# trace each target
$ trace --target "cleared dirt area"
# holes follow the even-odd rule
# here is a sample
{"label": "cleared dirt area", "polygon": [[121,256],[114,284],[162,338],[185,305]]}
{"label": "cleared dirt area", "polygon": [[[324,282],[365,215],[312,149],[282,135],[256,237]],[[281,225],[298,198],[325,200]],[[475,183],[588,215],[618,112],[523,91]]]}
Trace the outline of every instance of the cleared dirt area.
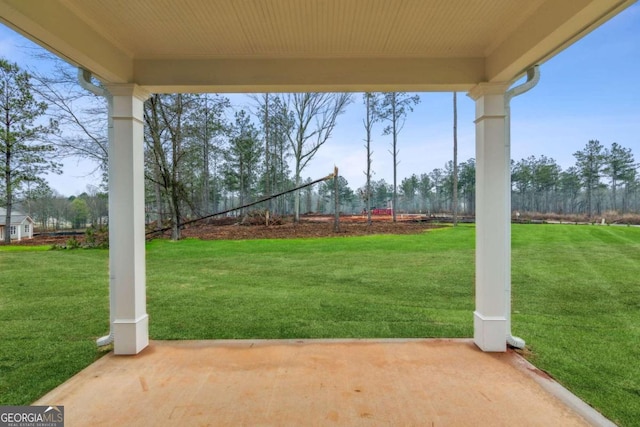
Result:
{"label": "cleared dirt area", "polygon": [[[447,223],[451,223],[451,217],[445,214],[433,216],[414,214],[398,214],[396,223],[393,223],[390,215],[374,215],[372,224],[368,226],[366,215],[343,215],[340,219],[340,232],[334,232],[333,227],[334,216],[330,215],[303,215],[299,223],[295,224],[291,217],[282,217],[272,218],[269,226],[265,225],[265,216],[253,215],[243,220],[237,217],[219,217],[196,222],[185,226],[182,232],[182,238],[199,238],[205,240],[230,240],[335,237],[380,234],[417,234],[427,229],[439,227]],[[596,219],[590,219],[585,216],[524,213],[520,217],[515,216],[511,219],[514,223],[537,224],[549,223],[600,224],[604,217],[606,224],[623,225],[640,225],[640,215],[614,215],[610,213]],[[75,235],[68,234],[55,236],[50,233],[41,233],[32,239],[19,242],[12,242],[12,245],[50,245],[67,246],[71,239],[75,239],[80,245],[84,245],[85,237],[83,232],[79,232]],[[153,228],[148,227],[147,239],[170,238],[170,232],[154,233]],[[473,222],[473,217],[461,217],[459,219],[460,223]]]}
{"label": "cleared dirt area", "polygon": [[345,216],[340,218],[340,232],[334,232],[333,216],[304,216],[297,225],[289,217],[280,224],[266,226],[262,224],[241,225],[236,219],[227,219],[217,220],[207,224],[194,224],[183,229],[183,237],[197,237],[205,240],[240,239],[335,237],[377,234],[416,234],[430,228],[439,227],[431,223],[420,221],[420,217],[408,217],[398,218],[397,222],[393,223],[390,217],[375,217],[371,225],[367,224],[366,217],[360,216]]}
{"label": "cleared dirt area", "polygon": [[[298,224],[293,223],[292,218],[278,218],[268,226],[261,221],[252,220],[243,224],[239,218],[224,218],[207,220],[185,226],[182,231],[182,238],[199,238],[205,240],[233,240],[331,237],[367,235],[378,234],[418,234],[428,229],[441,226],[432,222],[428,222],[424,216],[416,215],[399,215],[396,223],[391,222],[391,216],[374,216],[371,226],[367,224],[366,216],[342,216],[340,220],[340,232],[334,232],[333,225],[333,216],[311,215],[303,216]],[[14,245],[67,245],[70,240],[75,239],[81,246],[85,240],[85,234],[56,236],[42,233],[31,239],[11,243]],[[147,235],[147,239],[158,238],[170,238],[170,231],[162,233],[151,233]]]}

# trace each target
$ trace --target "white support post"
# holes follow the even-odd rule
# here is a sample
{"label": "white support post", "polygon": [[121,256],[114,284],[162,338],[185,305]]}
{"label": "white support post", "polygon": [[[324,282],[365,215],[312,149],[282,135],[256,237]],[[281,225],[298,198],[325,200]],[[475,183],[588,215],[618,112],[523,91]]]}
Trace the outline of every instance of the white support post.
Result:
{"label": "white support post", "polygon": [[508,113],[505,107],[505,93],[510,84],[481,83],[472,88],[468,95],[476,102],[476,270],[475,296],[476,308],[474,315],[474,341],[479,348],[488,352],[506,352],[507,325],[505,291],[510,285],[511,253],[510,190],[510,149],[506,131]]}
{"label": "white support post", "polygon": [[107,85],[107,90],[111,93],[113,100],[112,117],[113,129],[109,143],[109,251],[111,303],[115,354],[137,354],[148,345],[148,316],[146,310],[146,291],[144,186],[143,109],[143,102],[149,95],[136,84]]}

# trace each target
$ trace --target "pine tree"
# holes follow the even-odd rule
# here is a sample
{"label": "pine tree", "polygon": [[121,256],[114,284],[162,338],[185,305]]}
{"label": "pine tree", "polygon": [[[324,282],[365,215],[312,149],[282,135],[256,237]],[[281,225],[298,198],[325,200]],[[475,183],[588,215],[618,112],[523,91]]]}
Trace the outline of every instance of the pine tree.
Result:
{"label": "pine tree", "polygon": [[238,191],[240,205],[251,202],[251,198],[254,193],[260,172],[260,166],[262,158],[262,149],[258,131],[251,121],[249,116],[243,109],[235,114],[235,122],[232,127],[228,150],[226,151],[225,156],[226,165],[225,172],[226,181],[230,190]]}
{"label": "pine tree", "polygon": [[10,244],[10,238],[9,227],[14,199],[19,193],[25,183],[30,182],[37,183],[42,181],[41,175],[50,172],[59,172],[59,165],[50,159],[50,154],[54,149],[52,145],[44,142],[47,136],[55,132],[57,128],[57,123],[53,121],[43,125],[41,117],[46,113],[47,104],[39,101],[34,97],[29,73],[20,70],[17,64],[12,64],[0,58],[0,112],[1,116],[0,141],[0,153],[3,158],[3,163],[0,169],[0,178],[2,178],[2,189],[0,193],[4,196],[0,203],[6,207],[6,216],[5,221],[7,228],[4,238],[5,244]]}
{"label": "pine tree", "polygon": [[625,148],[614,142],[612,145],[610,150],[605,150],[603,174],[607,176],[611,180],[612,200],[612,204],[613,210],[617,210],[617,188],[620,183],[632,180],[635,175],[635,160],[630,148]]}
{"label": "pine tree", "polygon": [[590,217],[593,213],[592,206],[593,194],[597,189],[599,185],[604,162],[604,154],[602,144],[597,140],[590,140],[582,151],[575,152],[576,164],[584,188],[586,193],[587,203],[587,212]]}

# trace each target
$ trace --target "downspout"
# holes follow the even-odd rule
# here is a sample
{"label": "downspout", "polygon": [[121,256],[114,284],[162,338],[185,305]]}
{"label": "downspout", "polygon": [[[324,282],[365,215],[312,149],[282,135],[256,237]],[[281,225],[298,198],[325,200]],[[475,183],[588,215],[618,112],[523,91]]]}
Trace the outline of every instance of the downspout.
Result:
{"label": "downspout", "polygon": [[[511,115],[510,110],[510,103],[513,98],[526,92],[536,86],[540,78],[539,66],[535,65],[527,70],[527,79],[525,83],[510,89],[505,93],[505,111],[506,115],[505,126],[505,150],[507,150],[507,158],[510,159],[510,147],[511,143],[510,132],[510,119]],[[508,279],[505,286],[505,311],[507,335],[506,340],[508,345],[515,348],[522,349],[525,347],[525,341],[521,338],[512,335],[511,326],[511,261],[509,260],[506,274]],[[507,180],[509,183],[508,193],[509,201],[508,205],[511,210],[511,183],[510,170],[507,171],[508,175]],[[508,244],[511,245],[511,226],[509,223],[509,233]],[[508,217],[511,217],[510,211]]]}
{"label": "downspout", "polygon": [[[108,108],[108,143],[111,144],[113,139],[113,120],[112,116],[113,110],[113,99],[110,93],[105,89],[95,85],[91,81],[91,72],[85,69],[78,67],[78,82],[82,88],[98,96],[101,96],[107,98]],[[114,279],[110,274],[109,298],[110,304],[110,330],[108,335],[101,337],[96,340],[96,344],[99,346],[105,346],[111,344],[114,339],[113,323],[115,318],[115,286]],[[109,197],[109,211],[112,211],[111,206],[112,202],[111,197]],[[114,270],[111,268],[112,258],[110,255],[110,272]]]}

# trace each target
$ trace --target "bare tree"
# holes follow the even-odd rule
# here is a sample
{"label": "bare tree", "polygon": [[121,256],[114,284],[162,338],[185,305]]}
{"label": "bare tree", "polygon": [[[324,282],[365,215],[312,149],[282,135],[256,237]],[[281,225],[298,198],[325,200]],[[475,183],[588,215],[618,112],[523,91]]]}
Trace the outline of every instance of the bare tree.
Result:
{"label": "bare tree", "polygon": [[56,146],[56,156],[70,158],[82,159],[91,161],[95,166],[94,172],[99,170],[102,174],[102,180],[106,184],[108,159],[107,112],[107,102],[105,98],[82,89],[78,82],[77,71],[74,67],[45,51],[38,50],[34,55],[36,59],[50,64],[46,73],[33,71],[34,92],[48,105],[47,115],[58,123],[61,132],[50,136],[49,141]]}
{"label": "bare tree", "polygon": [[393,193],[392,197],[393,203],[393,211],[392,209],[393,222],[396,222],[397,192],[397,167],[399,163],[397,158],[399,153],[397,146],[398,135],[403,128],[407,114],[413,110],[413,106],[418,104],[421,101],[418,95],[411,96],[405,93],[395,92],[389,92],[384,94],[378,110],[378,114],[381,119],[390,123],[384,130],[383,135],[392,135],[392,149],[390,152],[393,158]]}
{"label": "bare tree", "polygon": [[[345,107],[351,102],[351,95],[347,93],[296,93],[287,95],[287,107],[293,114],[293,125],[288,137],[294,155],[295,167],[295,173],[294,177],[296,187],[301,185],[301,173],[323,144],[329,139],[337,121],[337,117],[344,112]],[[294,204],[294,221],[299,222],[300,200],[300,192],[296,190]]]}
{"label": "bare tree", "polygon": [[145,137],[153,173],[148,174],[147,178],[158,186],[168,202],[171,215],[172,231],[172,240],[179,240],[181,236],[180,227],[182,218],[181,211],[183,203],[192,204],[187,195],[180,175],[186,152],[183,147],[185,113],[192,98],[190,95],[177,94],[175,95],[154,95],[145,102],[145,120],[146,124]]}

